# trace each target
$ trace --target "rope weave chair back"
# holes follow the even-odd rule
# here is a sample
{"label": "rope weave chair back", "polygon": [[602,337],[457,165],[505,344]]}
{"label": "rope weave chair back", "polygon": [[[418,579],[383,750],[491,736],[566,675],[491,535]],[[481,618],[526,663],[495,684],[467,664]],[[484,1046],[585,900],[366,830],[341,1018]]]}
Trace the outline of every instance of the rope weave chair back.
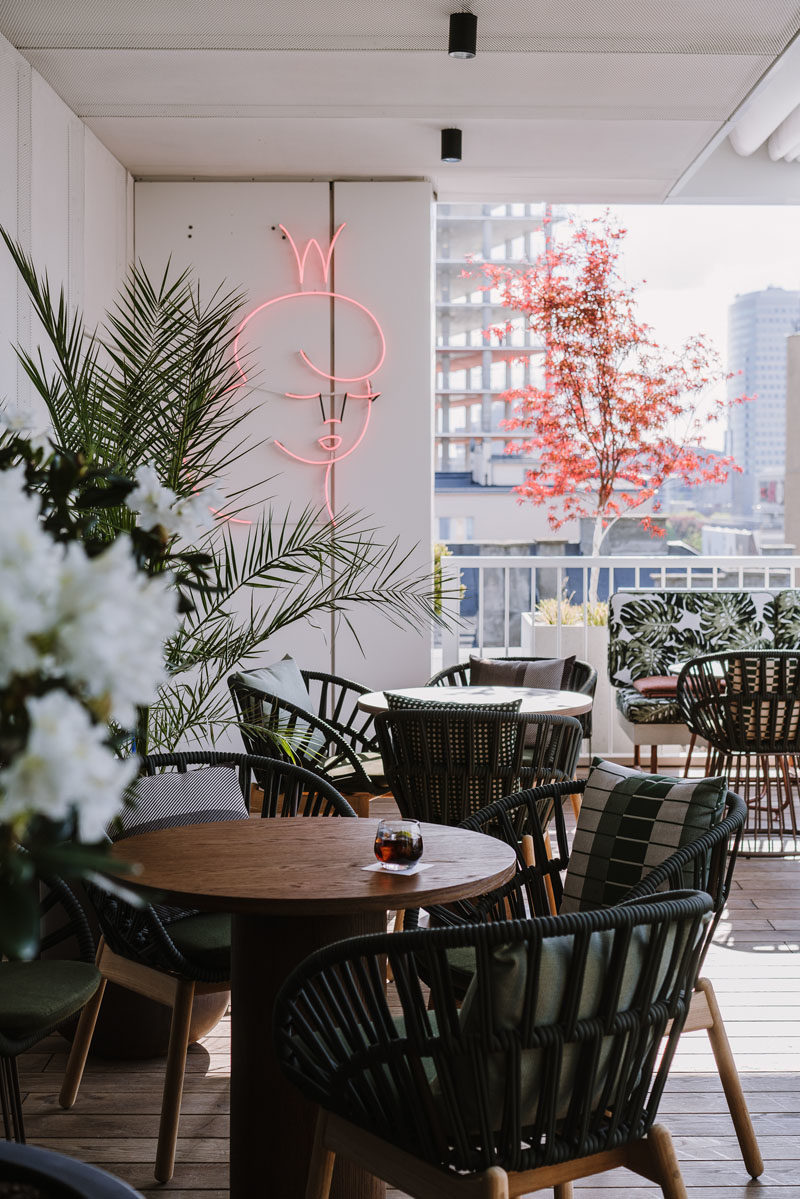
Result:
{"label": "rope weave chair back", "polygon": [[[265,790],[261,817],[355,816],[355,812],[345,799],[325,780],[305,769],[277,759],[218,751],[190,751],[181,753],[155,754],[142,758],[140,774],[147,778],[162,776],[167,780],[175,774],[184,775],[210,767],[231,767],[236,773],[245,802],[249,807],[250,785],[253,780]],[[169,923],[190,914],[187,910],[158,905],[132,906],[119,896],[88,884],[87,889],[105,940],[114,952],[149,966],[203,982],[215,983],[225,981],[229,970],[210,969],[188,959],[170,937]]]}
{"label": "rope weave chair back", "polygon": [[379,714],[374,722],[387,780],[402,814],[428,822],[454,825],[494,801],[522,786],[570,778],[575,769],[583,731],[578,721],[570,717],[522,715],[472,707],[435,705],[423,710],[402,709]]}
{"label": "rope weave chair back", "polygon": [[707,773],[726,774],[730,786],[743,796],[747,807],[745,852],[769,857],[795,853],[800,847],[800,651],[770,650],[740,651],[702,656],[686,664],[678,678],[678,700],[689,730],[709,742]]}
{"label": "rope weave chair back", "polygon": [[[358,755],[375,751],[373,738],[368,738],[354,725],[347,727],[331,724],[326,719],[287,700],[244,683],[236,674],[227,679],[245,748],[249,754],[298,764],[317,773],[324,774],[337,767],[349,769],[348,785],[360,791],[376,792],[376,785],[370,778]],[[333,676],[320,676],[319,695],[321,704],[333,702],[334,710],[345,703],[347,693],[337,689],[342,681]],[[311,672],[301,672],[313,683],[316,676]]]}
{"label": "rope weave chair back", "polygon": [[[495,1164],[509,1170],[525,1170],[588,1155],[641,1138],[652,1125],[685,1015],[710,902],[707,895],[682,891],[651,903],[528,921],[512,921],[355,938],[311,955],[285,982],[275,1006],[276,1049],[285,1072],[310,1099],[354,1124],[450,1172],[484,1170]],[[472,951],[475,967],[474,979],[461,1008],[449,977],[448,950]],[[402,1010],[402,1022],[394,1020],[384,986],[384,954],[388,957]],[[432,986],[432,1012],[420,982],[421,970]]]}
{"label": "rope weave chair back", "polygon": [[[563,689],[582,693],[594,698],[598,679],[597,670],[587,662],[577,658],[573,663],[569,678],[563,685]],[[428,681],[427,686],[469,686],[471,679],[471,667],[469,662],[446,668],[438,672]],[[497,662],[521,663],[553,660],[541,656],[505,657],[492,659]],[[578,717],[585,737],[592,738],[592,709]]]}
{"label": "rope weave chair back", "polygon": [[731,752],[774,754],[800,754],[800,652],[765,650],[707,655],[689,662],[682,670],[678,680],[678,700],[689,728],[717,748]]}
{"label": "rope weave chair back", "polygon": [[368,693],[369,688],[339,676],[303,669],[301,673],[308,689],[317,715],[337,729],[356,751],[377,751],[373,715],[358,708],[358,701],[361,695]]}

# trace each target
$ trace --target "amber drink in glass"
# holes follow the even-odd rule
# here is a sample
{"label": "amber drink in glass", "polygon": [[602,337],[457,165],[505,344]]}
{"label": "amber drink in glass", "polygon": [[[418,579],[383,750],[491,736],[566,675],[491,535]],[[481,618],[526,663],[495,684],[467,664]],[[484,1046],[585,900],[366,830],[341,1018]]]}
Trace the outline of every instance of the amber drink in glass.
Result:
{"label": "amber drink in glass", "polygon": [[375,855],[384,870],[395,872],[409,871],[419,860],[423,851],[423,841],[419,821],[411,819],[396,819],[394,820],[381,820],[378,826],[374,847]]}

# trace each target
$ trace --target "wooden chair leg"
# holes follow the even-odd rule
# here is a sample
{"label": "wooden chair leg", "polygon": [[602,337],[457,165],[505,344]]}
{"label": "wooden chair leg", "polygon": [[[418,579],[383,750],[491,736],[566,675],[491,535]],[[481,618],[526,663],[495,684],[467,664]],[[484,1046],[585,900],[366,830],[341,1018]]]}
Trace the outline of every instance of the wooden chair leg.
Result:
{"label": "wooden chair leg", "polygon": [[[521,846],[524,860],[527,866],[535,865],[535,859],[533,839],[529,833],[522,836]],[[558,915],[552,882],[549,876],[545,876],[543,880],[547,897],[550,915]],[[544,829],[543,836],[545,852],[548,860],[552,860],[552,844],[548,832]]]}
{"label": "wooden chair leg", "polygon": [[693,753],[696,744],[697,734],[692,733],[689,744],[684,770],[684,777],[688,777]]}
{"label": "wooden chair leg", "polygon": [[[103,977],[96,992],[84,1006],[75,1033],[59,1095],[59,1103],[62,1108],[71,1108],[75,1102],[82,1079],[94,1031],[107,984]],[[102,952],[102,943],[98,953],[98,962]]]}
{"label": "wooden chair leg", "polygon": [[154,1174],[157,1181],[166,1182],[170,1180],[174,1170],[175,1152],[184,1079],[195,985],[193,981],[180,980],[177,985],[172,1015],[155,1167]]}
{"label": "wooden chair leg", "polygon": [[570,795],[570,800],[574,817],[577,823],[579,817],[582,803],[582,797],[581,793],[575,793]]}
{"label": "wooden chair leg", "polygon": [[321,1109],[318,1114],[313,1147],[310,1161],[305,1194],[305,1199],[328,1199],[330,1190],[335,1159],[335,1153],[325,1147],[324,1138],[327,1121],[327,1113]]}
{"label": "wooden chair leg", "polygon": [[633,766],[637,768],[640,766],[640,761],[641,747],[637,742],[633,747]]}
{"label": "wooden chair leg", "polygon": [[554,1199],[573,1199],[573,1187],[572,1182],[565,1182],[554,1186]]}
{"label": "wooden chair leg", "polygon": [[509,1199],[509,1193],[508,1176],[505,1170],[498,1167],[491,1167],[484,1173],[485,1195],[485,1199]]}
{"label": "wooden chair leg", "polygon": [[656,744],[652,744],[650,748],[650,772],[654,774],[658,772],[658,747]]}
{"label": "wooden chair leg", "polygon": [[355,811],[358,817],[366,819],[370,818],[370,802],[375,796],[370,792],[354,792],[347,795],[346,798]]}
{"label": "wooden chair leg", "polygon": [[712,1020],[707,1032],[746,1169],[752,1178],[758,1178],[763,1171],[764,1165],[743,1090],[715,994],[710,979],[700,978],[696,987],[704,992]]}
{"label": "wooden chair leg", "polygon": [[652,1126],[647,1136],[647,1141],[659,1179],[664,1199],[689,1199],[681,1174],[679,1165],[670,1134],[664,1126],[656,1124]]}

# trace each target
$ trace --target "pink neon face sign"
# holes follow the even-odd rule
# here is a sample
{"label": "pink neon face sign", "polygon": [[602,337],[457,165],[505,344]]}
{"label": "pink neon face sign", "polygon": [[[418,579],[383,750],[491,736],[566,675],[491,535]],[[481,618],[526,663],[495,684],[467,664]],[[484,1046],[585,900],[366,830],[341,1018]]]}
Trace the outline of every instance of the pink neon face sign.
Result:
{"label": "pink neon face sign", "polygon": [[[293,375],[308,384],[307,389],[292,383],[292,389],[275,387],[274,392],[293,402],[304,401],[314,404],[320,416],[314,434],[305,440],[292,429],[292,446],[287,435],[273,441],[278,450],[296,462],[319,468],[323,472],[325,503],[331,522],[335,524],[331,498],[332,466],[350,457],[362,445],[369,426],[373,404],[380,394],[373,389],[372,380],[383,364],[387,352],[384,333],[375,315],[355,297],[330,289],[328,283],[334,249],[345,226],[344,222],[337,229],[325,254],[316,238],[309,239],[302,254],[288,230],[282,225],[278,226],[289,244],[297,269],[299,290],[275,297],[257,306],[239,324],[234,343],[234,354],[243,385],[248,384],[248,375],[240,355],[241,341],[246,332],[250,343],[260,322],[273,320],[278,309],[291,315],[291,332],[299,331]],[[311,304],[327,304],[329,320],[331,311],[348,320],[351,331],[357,326],[359,362],[339,372],[323,369],[302,346],[304,323],[308,318]],[[318,259],[323,287],[305,286],[307,270]]]}

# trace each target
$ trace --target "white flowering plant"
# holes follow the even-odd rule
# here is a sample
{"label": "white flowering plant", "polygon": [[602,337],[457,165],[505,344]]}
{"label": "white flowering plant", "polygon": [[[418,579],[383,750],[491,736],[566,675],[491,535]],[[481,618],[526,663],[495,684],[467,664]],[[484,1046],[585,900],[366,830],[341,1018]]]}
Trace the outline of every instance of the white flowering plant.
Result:
{"label": "white flowering plant", "polygon": [[37,951],[39,916],[34,878],[45,873],[94,876],[106,853],[105,829],[121,809],[138,767],[133,744],[139,713],[152,703],[166,679],[165,644],[175,635],[182,610],[191,608],[190,589],[205,586],[206,555],[174,552],[175,535],[164,523],[187,522],[197,515],[189,503],[171,517],[176,497],[160,494],[164,511],[147,510],[131,531],[111,536],[99,515],[129,504],[141,510],[150,480],[144,473],[133,480],[87,464],[84,455],[57,450],[46,440],[4,423],[0,414],[0,825],[0,954],[29,958]]}

